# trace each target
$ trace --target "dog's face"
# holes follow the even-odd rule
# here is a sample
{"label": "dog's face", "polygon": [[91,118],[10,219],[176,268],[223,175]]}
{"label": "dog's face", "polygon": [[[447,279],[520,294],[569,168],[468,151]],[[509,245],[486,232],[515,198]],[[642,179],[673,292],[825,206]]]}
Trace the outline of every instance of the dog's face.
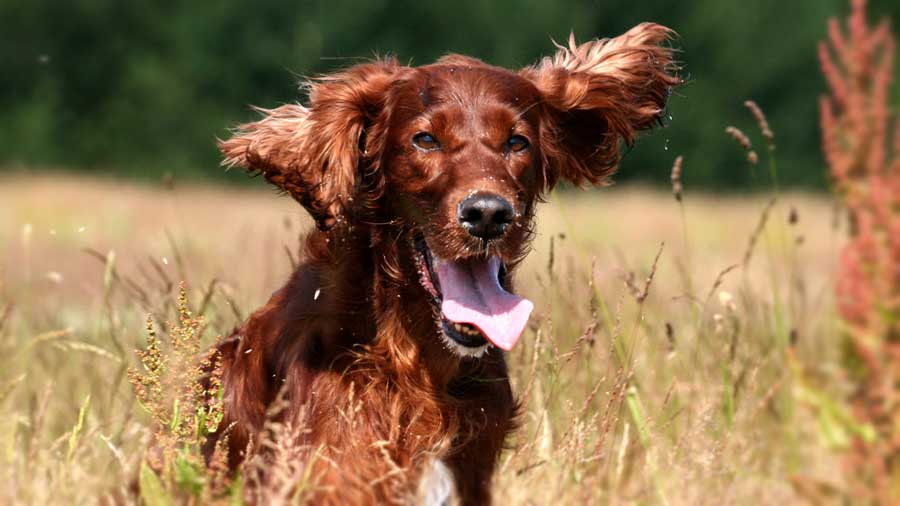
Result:
{"label": "dog's face", "polygon": [[540,113],[540,93],[529,80],[503,69],[494,68],[468,58],[453,56],[426,67],[411,70],[393,84],[388,96],[389,110],[382,166],[389,217],[404,223],[413,254],[414,269],[435,310],[436,322],[449,349],[466,356],[479,355],[491,344],[509,350],[524,328],[532,308],[531,303],[510,293],[507,275],[527,248],[535,200],[541,190]]}
{"label": "dog's face", "polygon": [[620,143],[632,143],[637,132],[657,123],[671,88],[681,82],[674,76],[671,50],[662,45],[671,32],[660,25],[643,24],[616,38],[560,47],[556,55],[517,72],[490,66],[474,59],[453,55],[425,67],[404,67],[391,60],[363,64],[310,83],[310,106],[288,105],[264,112],[263,120],[241,126],[235,136],[220,144],[228,164],[246,166],[287,191],[307,209],[323,231],[361,225],[393,227],[410,250],[394,259],[408,277],[418,278],[423,298],[433,304],[436,325],[449,348],[463,356],[478,356],[491,345],[510,350],[525,327],[533,304],[509,292],[508,275],[528,249],[535,202],[561,178],[578,185],[586,182],[602,185],[618,164]]}
{"label": "dog's face", "polygon": [[396,213],[423,230],[434,254],[442,258],[454,259],[487,253],[511,261],[521,253],[535,199],[541,190],[540,111],[540,95],[531,81],[510,72],[454,56],[434,65],[414,70],[395,84],[391,98],[393,102],[383,168],[387,194]]}

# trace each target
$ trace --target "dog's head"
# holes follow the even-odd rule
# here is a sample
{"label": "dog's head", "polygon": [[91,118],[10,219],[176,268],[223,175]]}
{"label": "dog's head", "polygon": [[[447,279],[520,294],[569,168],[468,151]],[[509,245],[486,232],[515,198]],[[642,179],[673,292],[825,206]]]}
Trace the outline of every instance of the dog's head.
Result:
{"label": "dog's head", "polygon": [[411,248],[398,262],[407,277],[418,278],[423,297],[434,302],[436,322],[450,347],[463,355],[480,355],[491,343],[507,351],[514,345],[525,326],[533,304],[510,293],[508,275],[528,249],[535,202],[562,178],[576,184],[604,184],[619,162],[621,145],[633,143],[637,132],[658,123],[672,87],[681,82],[675,75],[671,49],[664,45],[672,32],[660,25],[642,24],[618,37],[558,48],[556,55],[517,72],[490,66],[469,57],[450,55],[427,67],[406,67],[391,59],[362,64],[309,83],[309,106],[287,105],[264,111],[262,120],[240,126],[233,137],[220,144],[228,165],[245,166],[288,192],[310,212],[321,230],[360,225],[394,227]]}

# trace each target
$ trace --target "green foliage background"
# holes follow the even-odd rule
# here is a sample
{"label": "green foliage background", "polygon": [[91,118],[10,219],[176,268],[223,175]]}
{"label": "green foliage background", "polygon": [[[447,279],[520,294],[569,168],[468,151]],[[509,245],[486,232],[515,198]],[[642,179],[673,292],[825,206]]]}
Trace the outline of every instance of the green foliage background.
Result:
{"label": "green foliage background", "polygon": [[[781,182],[824,188],[817,122],[817,100],[825,85],[817,68],[816,43],[825,36],[827,17],[847,13],[846,0],[744,1],[605,0],[601,1],[465,0],[437,2],[402,0],[237,1],[3,0],[0,4],[2,39],[0,46],[0,170],[53,168],[110,173],[153,180],[168,172],[180,178],[204,177],[219,180],[244,180],[238,173],[222,176],[214,143],[233,124],[253,117],[248,105],[272,106],[298,99],[297,78],[346,66],[377,53],[392,53],[415,64],[426,63],[447,52],[461,52],[516,69],[552,52],[551,38],[564,41],[571,29],[581,39],[617,35],[640,21],[650,20],[666,24],[681,33],[677,43],[689,82],[671,102],[669,127],[641,141],[641,147],[628,154],[618,180],[641,179],[664,184],[676,153],[685,155],[685,180],[719,189],[745,188],[755,180],[738,149],[725,136],[722,129],[731,123],[755,134],[755,125],[741,104],[746,97],[756,99],[768,114],[778,137]],[[873,17],[900,15],[900,1],[872,0],[869,9]]]}

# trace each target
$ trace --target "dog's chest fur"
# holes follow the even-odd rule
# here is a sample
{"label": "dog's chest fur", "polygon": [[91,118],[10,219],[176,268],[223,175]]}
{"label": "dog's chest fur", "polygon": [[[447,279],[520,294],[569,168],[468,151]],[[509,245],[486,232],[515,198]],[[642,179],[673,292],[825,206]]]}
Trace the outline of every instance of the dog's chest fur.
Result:
{"label": "dog's chest fur", "polygon": [[426,467],[420,480],[417,492],[416,504],[424,506],[449,506],[455,503],[457,499],[456,483],[452,472],[442,460],[438,459],[432,459],[426,463]]}

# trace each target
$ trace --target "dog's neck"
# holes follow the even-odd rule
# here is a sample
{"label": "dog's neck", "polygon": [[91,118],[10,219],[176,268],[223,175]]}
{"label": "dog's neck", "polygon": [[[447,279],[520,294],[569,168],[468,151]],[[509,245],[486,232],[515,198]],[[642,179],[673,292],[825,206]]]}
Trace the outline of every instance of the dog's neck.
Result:
{"label": "dog's neck", "polygon": [[378,321],[389,322],[396,327],[380,326],[371,346],[374,353],[388,359],[397,373],[410,377],[418,377],[418,381],[440,392],[458,375],[461,363],[460,357],[446,348],[440,337],[435,310],[429,295],[419,282],[418,273],[412,258],[411,242],[404,232],[390,227],[373,227],[371,236],[373,269],[373,314]]}
{"label": "dog's neck", "polygon": [[[293,276],[300,281],[304,276],[315,279],[301,283],[299,300],[327,307],[325,311],[317,308],[316,315],[330,314],[323,323],[323,333],[336,335],[326,348],[330,355],[350,354],[362,361],[376,362],[379,369],[407,379],[436,392],[442,392],[464,370],[470,370],[472,359],[463,359],[446,348],[439,336],[433,305],[418,280],[408,244],[403,231],[387,226],[359,226],[326,232],[314,231],[306,241],[306,261]],[[349,365],[346,360],[338,359],[334,366],[343,367]],[[335,293],[336,287],[341,287],[346,293]],[[366,353],[358,353],[361,346],[365,347]]]}

